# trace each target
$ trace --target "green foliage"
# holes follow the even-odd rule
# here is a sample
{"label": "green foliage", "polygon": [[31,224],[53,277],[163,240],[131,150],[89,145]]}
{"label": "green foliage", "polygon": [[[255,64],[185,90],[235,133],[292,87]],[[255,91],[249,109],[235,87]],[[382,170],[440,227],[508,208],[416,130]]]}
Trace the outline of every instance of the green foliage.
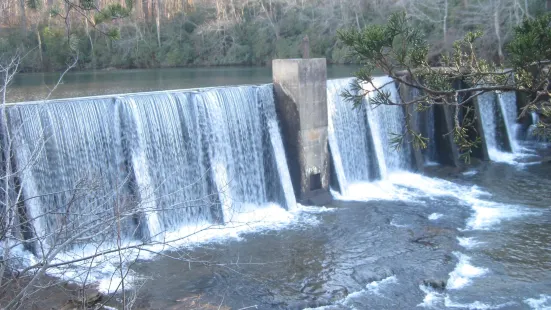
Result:
{"label": "green foliage", "polygon": [[[514,29],[514,35],[507,48],[512,69],[506,69],[499,65],[480,57],[477,45],[484,34],[480,31],[467,32],[463,38],[455,41],[451,52],[429,56],[430,47],[421,32],[403,12],[396,12],[390,16],[386,24],[370,25],[361,30],[353,29],[338,32],[339,39],[350,49],[352,56],[360,61],[364,66],[356,74],[357,81],[351,91],[345,91],[342,95],[356,106],[364,103],[365,96],[370,93],[370,104],[376,107],[380,105],[411,105],[419,110],[425,110],[434,105],[447,105],[455,111],[453,131],[447,134],[452,134],[462,156],[468,163],[474,148],[480,145],[481,139],[476,132],[476,115],[472,110],[473,100],[482,93],[501,91],[516,91],[528,93],[531,101],[525,106],[521,116],[528,109],[537,110],[542,115],[550,115],[544,119],[551,119],[549,99],[551,95],[547,90],[551,88],[548,64],[551,57],[551,15],[542,15],[534,19],[527,19],[520,25]],[[390,95],[372,83],[373,74],[377,69],[389,76],[398,84],[418,89],[423,95],[404,101],[394,101]],[[394,146],[401,146],[406,140],[418,148],[426,147],[427,140],[411,128],[406,115],[406,131],[399,133],[394,133],[391,142]],[[468,86],[465,88],[456,88],[457,81]],[[546,123],[538,124],[538,128],[550,128]],[[439,59],[435,66],[429,59]],[[458,115],[466,115],[462,120]]]}
{"label": "green foliage", "polygon": [[41,1],[35,0],[27,0],[26,3],[29,8],[34,10],[38,10],[42,5]]}
{"label": "green foliage", "polygon": [[[45,27],[42,31],[42,37],[43,49],[45,56],[52,65],[52,67],[58,68],[62,68],[66,66],[66,62],[68,58],[72,55],[72,50],[74,51],[78,42],[76,35],[71,36],[72,40],[67,38],[65,31],[62,29],[57,28]],[[71,45],[68,43],[72,41]]]}
{"label": "green foliage", "polygon": [[124,7],[119,3],[115,4],[111,4],[107,6],[102,10],[98,13],[94,15],[94,21],[96,25],[117,19],[125,18],[129,16],[132,9]]}
{"label": "green foliage", "polygon": [[95,5],[94,0],[79,0],[79,3],[81,7],[85,10],[91,10],[95,8]]}
{"label": "green foliage", "polygon": [[528,64],[536,63],[545,60],[551,59],[551,14],[545,14],[533,19],[528,19],[514,29],[514,36],[508,46],[509,56],[509,61],[514,68],[523,68]]}

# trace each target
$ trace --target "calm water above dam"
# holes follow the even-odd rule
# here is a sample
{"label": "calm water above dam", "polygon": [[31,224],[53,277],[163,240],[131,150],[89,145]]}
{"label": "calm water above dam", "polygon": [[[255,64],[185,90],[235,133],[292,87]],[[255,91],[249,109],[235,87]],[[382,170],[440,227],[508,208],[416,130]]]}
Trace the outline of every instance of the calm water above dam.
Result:
{"label": "calm water above dam", "polygon": [[[164,90],[236,85],[271,83],[272,79],[271,67],[229,67],[183,68],[161,69],[145,69],[131,70],[77,71],[69,72],[65,77],[62,83],[49,99],[116,94]],[[25,73],[16,75],[8,95],[8,102],[39,100],[44,99],[59,79],[60,73]],[[343,65],[328,65],[328,78],[338,78],[351,76],[358,67]]]}

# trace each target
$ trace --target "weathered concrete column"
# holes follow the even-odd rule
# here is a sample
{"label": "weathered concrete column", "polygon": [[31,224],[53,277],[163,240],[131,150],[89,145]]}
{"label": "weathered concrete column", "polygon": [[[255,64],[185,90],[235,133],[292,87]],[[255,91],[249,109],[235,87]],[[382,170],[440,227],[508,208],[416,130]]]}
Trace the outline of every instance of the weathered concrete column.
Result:
{"label": "weathered concrete column", "polygon": [[318,195],[324,196],[328,194],[329,178],[329,160],[327,144],[328,129],[326,59],[277,59],[272,62],[275,101],[277,111],[281,126],[290,173],[296,197],[301,201],[309,200]]}

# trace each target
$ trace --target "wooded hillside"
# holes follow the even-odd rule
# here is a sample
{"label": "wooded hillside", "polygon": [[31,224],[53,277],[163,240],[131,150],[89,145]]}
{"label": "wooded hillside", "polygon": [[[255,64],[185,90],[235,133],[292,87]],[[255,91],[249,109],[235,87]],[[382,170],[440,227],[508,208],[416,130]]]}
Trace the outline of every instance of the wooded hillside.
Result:
{"label": "wooded hillside", "polygon": [[[79,69],[110,68],[142,68],[217,65],[266,65],[274,58],[299,57],[301,41],[307,35],[310,41],[311,57],[325,57],[332,63],[354,62],[347,57],[347,49],[335,38],[338,29],[384,23],[391,12],[403,9],[429,37],[434,54],[451,49],[452,42],[461,37],[468,31],[479,29],[484,31],[483,55],[494,60],[505,61],[507,56],[503,47],[512,34],[512,28],[526,18],[545,11],[546,0],[125,0],[94,0],[92,8],[83,6],[83,0],[2,0],[0,7],[0,54],[8,55],[16,50],[31,52],[24,58],[23,71],[51,71],[65,68],[68,57],[78,51]],[[129,16],[109,16],[109,23],[99,23],[103,9],[115,3],[130,11]],[[116,27],[118,39],[114,40],[107,36]]]}

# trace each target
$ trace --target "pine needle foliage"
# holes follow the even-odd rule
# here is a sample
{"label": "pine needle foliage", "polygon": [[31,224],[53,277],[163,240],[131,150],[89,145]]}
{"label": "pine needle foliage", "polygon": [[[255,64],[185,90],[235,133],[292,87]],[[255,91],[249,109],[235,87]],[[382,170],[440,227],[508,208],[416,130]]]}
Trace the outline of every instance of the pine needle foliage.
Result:
{"label": "pine needle foliage", "polygon": [[[535,111],[542,115],[537,132],[544,135],[550,135],[551,106],[549,100],[550,78],[549,61],[551,57],[551,14],[544,15],[534,18],[528,18],[514,29],[514,35],[507,47],[508,54],[504,65],[481,58],[477,44],[483,35],[482,31],[473,31],[468,33],[461,39],[454,42],[452,51],[435,56],[429,56],[430,47],[424,35],[419,28],[415,27],[404,11],[390,15],[387,23],[382,25],[369,25],[362,29],[341,30],[337,33],[340,41],[350,49],[352,57],[362,64],[362,68],[355,73],[356,79],[349,91],[344,91],[342,95],[356,107],[365,103],[365,96],[369,94],[372,108],[382,105],[413,106],[415,111],[424,111],[435,105],[445,105],[454,111],[452,136],[464,160],[469,163],[473,149],[481,145],[481,137],[476,132],[476,113],[472,113],[472,100],[487,92],[507,92],[512,91],[526,94],[529,100],[521,109],[518,117],[523,117],[528,111]],[[394,100],[381,86],[373,84],[373,75],[382,73],[389,76],[398,87],[403,86],[418,90],[419,95],[414,98]],[[391,142],[397,145],[406,142],[412,143],[415,148],[426,148],[429,142],[428,138],[410,128],[407,119],[412,116],[406,112],[405,127],[403,132],[393,134]],[[459,82],[468,86],[460,88],[454,86]]]}

